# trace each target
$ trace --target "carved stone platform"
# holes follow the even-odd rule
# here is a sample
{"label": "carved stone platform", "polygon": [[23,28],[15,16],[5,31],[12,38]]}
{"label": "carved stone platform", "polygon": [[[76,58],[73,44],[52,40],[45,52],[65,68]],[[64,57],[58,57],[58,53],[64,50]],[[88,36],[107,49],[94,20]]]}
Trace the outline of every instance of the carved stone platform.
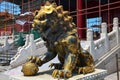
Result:
{"label": "carved stone platform", "polygon": [[56,79],[52,78],[51,73],[52,75],[52,70],[42,71],[43,72],[40,71],[37,75],[33,76],[23,76],[23,74],[12,75],[10,76],[10,80],[104,80],[104,78],[107,74],[107,71],[105,70],[100,69],[96,69],[95,72],[83,75],[84,74],[76,75],[72,75],[74,76],[68,79]]}

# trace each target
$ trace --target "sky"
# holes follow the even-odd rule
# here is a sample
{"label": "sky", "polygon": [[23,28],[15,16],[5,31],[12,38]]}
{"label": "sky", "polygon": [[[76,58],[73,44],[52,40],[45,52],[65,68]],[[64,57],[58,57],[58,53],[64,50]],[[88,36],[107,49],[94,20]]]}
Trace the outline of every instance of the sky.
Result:
{"label": "sky", "polygon": [[19,5],[14,4],[10,2],[9,2],[4,1],[0,2],[0,12],[5,12],[6,9],[8,12],[9,13],[17,15],[21,13],[21,10]]}
{"label": "sky", "polygon": [[87,28],[92,28],[93,30],[94,31],[100,31],[100,28],[93,28],[91,27],[95,25],[100,25],[102,22],[102,18],[100,17],[94,17],[96,18],[91,18],[87,19]]}

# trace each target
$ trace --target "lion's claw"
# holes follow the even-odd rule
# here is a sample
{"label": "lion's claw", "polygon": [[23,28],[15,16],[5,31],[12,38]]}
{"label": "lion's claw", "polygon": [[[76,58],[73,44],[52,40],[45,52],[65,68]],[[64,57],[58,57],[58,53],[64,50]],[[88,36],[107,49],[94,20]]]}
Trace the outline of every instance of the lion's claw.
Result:
{"label": "lion's claw", "polygon": [[71,72],[66,71],[62,70],[54,70],[52,74],[52,77],[56,78],[60,78],[58,77],[62,78],[66,77],[64,78],[70,78],[72,76]]}
{"label": "lion's claw", "polygon": [[42,62],[40,58],[39,57],[31,56],[30,55],[29,60],[31,63],[34,63],[40,66],[42,65]]}
{"label": "lion's claw", "polygon": [[90,66],[92,67],[88,66],[90,67],[80,67],[78,70],[78,74],[82,73],[85,74],[89,73],[94,71],[94,67]]}
{"label": "lion's claw", "polygon": [[58,63],[52,63],[48,66],[51,68],[54,67],[56,69],[62,69],[62,64]]}

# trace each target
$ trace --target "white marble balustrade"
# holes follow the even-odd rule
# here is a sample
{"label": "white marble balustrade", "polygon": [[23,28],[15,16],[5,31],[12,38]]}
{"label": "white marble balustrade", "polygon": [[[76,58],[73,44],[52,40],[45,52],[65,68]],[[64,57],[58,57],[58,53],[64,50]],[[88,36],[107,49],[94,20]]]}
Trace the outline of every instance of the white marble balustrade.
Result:
{"label": "white marble balustrade", "polygon": [[117,21],[119,21],[117,17],[113,19],[113,28],[111,32],[107,33],[107,25],[104,21],[101,25],[101,30],[100,39],[94,41],[93,38],[93,31],[90,29],[87,30],[87,43],[86,41],[88,49],[88,50],[92,55],[95,61],[104,55],[106,54],[104,53],[106,53],[113,48],[118,45],[120,45],[120,33],[119,22]]}

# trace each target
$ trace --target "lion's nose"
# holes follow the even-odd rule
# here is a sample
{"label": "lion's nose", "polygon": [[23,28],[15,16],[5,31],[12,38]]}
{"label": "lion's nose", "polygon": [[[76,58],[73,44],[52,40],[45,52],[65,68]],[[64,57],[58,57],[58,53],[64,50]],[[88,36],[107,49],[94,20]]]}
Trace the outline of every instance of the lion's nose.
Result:
{"label": "lion's nose", "polygon": [[36,21],[34,19],[33,22],[32,27],[35,27],[36,25]]}
{"label": "lion's nose", "polygon": [[37,20],[35,18],[33,21],[32,27],[34,27],[39,24],[41,23]]}
{"label": "lion's nose", "polygon": [[33,23],[32,26],[33,27],[37,26]]}
{"label": "lion's nose", "polygon": [[41,23],[39,21],[35,19],[34,21],[33,19],[33,23],[37,24]]}

